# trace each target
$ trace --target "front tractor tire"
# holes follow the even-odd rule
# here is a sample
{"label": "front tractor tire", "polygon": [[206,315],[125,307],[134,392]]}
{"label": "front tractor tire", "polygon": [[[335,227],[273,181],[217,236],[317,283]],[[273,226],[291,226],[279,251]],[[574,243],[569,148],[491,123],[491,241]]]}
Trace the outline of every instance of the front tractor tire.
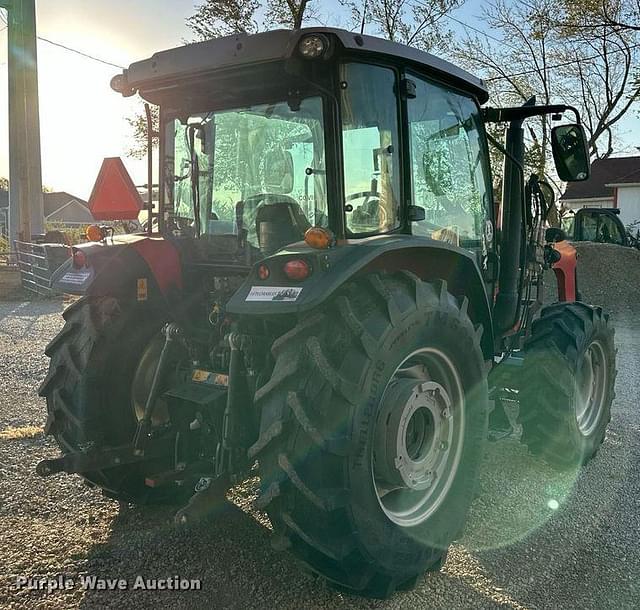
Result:
{"label": "front tractor tire", "polygon": [[480,345],[481,327],[474,328],[467,313],[467,299],[457,300],[447,290],[446,282],[425,283],[410,273],[366,276],[349,284],[321,310],[301,318],[297,325],[272,345],[275,363],[271,379],[255,394],[262,413],[260,436],[249,454],[259,460],[262,491],[257,505],[265,507],[273,525],[276,545],[290,549],[302,563],[343,590],[370,597],[388,597],[394,590],[410,588],[426,570],[436,570],[444,563],[448,546],[463,528],[472,497],[487,433],[488,399],[485,365]]}
{"label": "front tractor tire", "polygon": [[601,308],[577,302],[555,304],[543,309],[541,317],[534,322],[531,335],[525,344],[523,369],[519,392],[519,421],[523,427],[522,440],[533,454],[541,457],[549,464],[562,470],[578,468],[594,456],[605,438],[606,429],[610,420],[616,374],[616,354],[613,329]]}
{"label": "front tractor tire", "polygon": [[[110,297],[83,297],[63,312],[65,324],[60,332],[48,345],[44,353],[51,358],[48,373],[39,390],[40,395],[46,397],[48,417],[45,431],[54,436],[64,454],[92,448],[118,447],[132,442],[137,426],[136,410],[140,408],[134,390],[134,377],[139,376],[140,363],[151,360],[158,355],[158,340],[164,320],[162,312],[144,310],[134,304],[125,305]],[[101,488],[108,497],[122,501],[141,504],[183,501],[184,491],[172,485],[154,488],[145,485],[146,475],[166,469],[166,465],[160,460],[156,463],[123,465],[83,474],[84,479],[90,484]],[[150,362],[144,376],[148,379],[153,372],[154,362]]]}

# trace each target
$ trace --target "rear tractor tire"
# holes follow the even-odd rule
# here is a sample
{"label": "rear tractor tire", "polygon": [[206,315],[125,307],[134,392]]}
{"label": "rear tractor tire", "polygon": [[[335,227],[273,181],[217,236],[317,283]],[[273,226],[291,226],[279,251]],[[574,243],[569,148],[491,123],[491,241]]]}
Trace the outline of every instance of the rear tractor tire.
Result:
{"label": "rear tractor tire", "polygon": [[[46,398],[48,415],[46,432],[54,436],[63,454],[91,448],[117,447],[132,442],[138,421],[137,417],[145,400],[162,343],[161,329],[165,320],[161,312],[145,310],[133,304],[127,306],[110,297],[84,297],[66,309],[63,315],[65,324],[59,334],[50,342],[45,351],[51,360],[48,374],[38,392]],[[142,504],[183,502],[192,492],[192,487],[170,485],[154,488],[145,485],[145,476],[167,469],[163,459],[153,463],[124,465],[82,474],[88,483],[101,488],[108,497],[122,501]]]}
{"label": "rear tractor tire", "polygon": [[257,505],[265,508],[273,524],[276,547],[288,548],[303,564],[342,590],[370,597],[387,597],[398,589],[410,588],[425,571],[440,569],[449,546],[463,528],[471,501],[487,435],[488,394],[484,361],[480,345],[481,327],[475,328],[467,314],[467,300],[457,301],[447,290],[446,282],[425,283],[410,273],[366,276],[349,284],[320,311],[302,317],[297,325],[272,345],[275,363],[271,379],[255,393],[262,414],[260,436],[249,453],[260,461],[261,493]]}
{"label": "rear tractor tire", "polygon": [[611,417],[611,405],[615,396],[614,387],[616,375],[616,352],[614,344],[614,331],[601,308],[576,302],[555,304],[544,309],[540,318],[534,322],[531,335],[526,343],[522,377],[519,393],[520,411],[519,418],[523,431],[522,440],[533,454],[541,457],[550,464],[562,470],[580,467],[596,454],[605,437],[606,429]]}

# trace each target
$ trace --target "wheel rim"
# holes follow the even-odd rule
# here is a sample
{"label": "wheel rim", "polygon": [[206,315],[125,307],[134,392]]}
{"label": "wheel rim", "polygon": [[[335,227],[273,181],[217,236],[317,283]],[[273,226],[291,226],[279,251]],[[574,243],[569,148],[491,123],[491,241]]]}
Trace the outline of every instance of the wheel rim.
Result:
{"label": "wheel rim", "polygon": [[443,502],[456,476],[462,452],[465,421],[465,403],[460,375],[448,356],[436,348],[424,348],[409,355],[397,368],[385,388],[376,424],[372,457],[372,475],[377,499],[385,515],[393,522],[404,527],[415,526],[429,518]]}
{"label": "wheel rim", "polygon": [[[164,343],[164,337],[159,333],[150,341],[142,353],[137,367],[134,376],[131,388],[131,404],[134,417],[137,421],[141,421],[143,417],[146,403],[151,387],[153,379]],[[162,399],[158,399],[152,415],[151,422],[154,426],[165,424],[170,420],[166,403]]]}
{"label": "wheel rim", "polygon": [[579,429],[583,436],[588,437],[595,429],[599,423],[606,399],[607,378],[606,353],[600,341],[593,341],[585,352],[579,366],[577,378],[578,392],[576,408],[576,416]]}

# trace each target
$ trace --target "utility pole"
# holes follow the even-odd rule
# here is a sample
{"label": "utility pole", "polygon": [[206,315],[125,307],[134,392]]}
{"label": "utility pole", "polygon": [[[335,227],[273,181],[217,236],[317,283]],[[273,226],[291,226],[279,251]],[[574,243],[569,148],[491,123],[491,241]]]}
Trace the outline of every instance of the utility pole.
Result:
{"label": "utility pole", "polygon": [[37,70],[37,49],[35,0],[0,0],[0,6],[8,10],[8,68],[10,189],[9,194],[9,237],[12,244],[16,240],[32,241],[32,235],[44,233],[44,220],[42,188],[39,113]]}

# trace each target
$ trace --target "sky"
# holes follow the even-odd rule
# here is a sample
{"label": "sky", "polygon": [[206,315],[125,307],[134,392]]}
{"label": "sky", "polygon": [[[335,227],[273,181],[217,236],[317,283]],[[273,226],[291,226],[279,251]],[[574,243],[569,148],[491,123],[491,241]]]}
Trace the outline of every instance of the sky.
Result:
{"label": "sky", "polygon": [[[88,198],[104,157],[121,156],[136,184],[144,184],[146,180],[146,161],[126,158],[125,153],[131,142],[131,129],[125,119],[141,108],[140,101],[135,98],[126,99],[110,90],[109,81],[119,69],[96,62],[40,40],[38,44],[40,115],[43,184],[57,190],[65,190],[80,197]],[[157,51],[181,45],[190,35],[184,20],[193,14],[200,1],[185,0],[37,0],[38,35],[122,66],[147,57]],[[8,153],[7,66],[6,47],[7,29],[0,33],[0,176],[9,176]],[[640,119],[635,113],[621,124],[620,135],[625,148],[640,144],[636,139],[640,126]],[[452,14],[458,19],[477,28],[482,0],[468,0],[463,7]],[[337,16],[346,26],[347,16],[337,0],[326,0],[322,5],[322,11],[333,14],[333,25]],[[456,22],[449,21],[448,26],[456,32],[462,29]]]}

